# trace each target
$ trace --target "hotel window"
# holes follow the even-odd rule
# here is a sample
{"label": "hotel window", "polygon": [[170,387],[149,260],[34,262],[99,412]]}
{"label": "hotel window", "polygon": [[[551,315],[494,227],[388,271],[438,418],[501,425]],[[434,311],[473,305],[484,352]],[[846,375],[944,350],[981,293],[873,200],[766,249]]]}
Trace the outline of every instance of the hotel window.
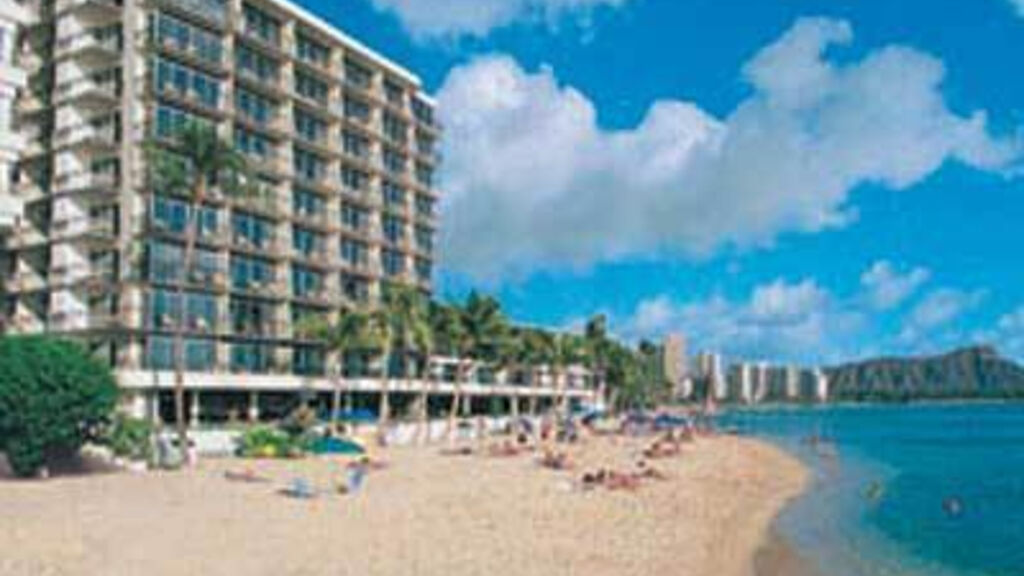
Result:
{"label": "hotel window", "polygon": [[433,115],[433,108],[428,104],[419,98],[417,96],[412,103],[413,115],[418,121],[426,125],[433,125],[434,120]]}
{"label": "hotel window", "polygon": [[273,334],[275,311],[273,305],[261,300],[232,297],[229,306],[229,311],[232,331],[237,334],[267,336]]}
{"label": "hotel window", "polygon": [[421,258],[416,258],[415,265],[417,277],[421,280],[426,281],[430,281],[432,273],[432,265],[429,260]]}
{"label": "hotel window", "polygon": [[[173,337],[155,336],[149,336],[146,341],[143,366],[150,370],[170,370],[174,368],[174,341]],[[186,370],[196,372],[211,371],[215,365],[215,345],[211,340],[185,339],[184,344]]]}
{"label": "hotel window", "polygon": [[231,279],[232,287],[238,289],[260,289],[270,286],[273,280],[273,273],[271,264],[267,261],[261,259],[237,255],[232,255],[231,260]]}
{"label": "hotel window", "polygon": [[433,248],[433,232],[429,228],[422,226],[416,226],[415,234],[417,246],[419,247],[421,251],[428,253],[432,252]]}
{"label": "hotel window", "polygon": [[383,184],[384,199],[388,206],[403,207],[406,201],[406,192],[404,188],[390,181],[385,180]]}
{"label": "hotel window", "polygon": [[342,274],[341,281],[342,291],[347,298],[353,301],[360,302],[366,302],[369,298],[369,282],[365,279],[354,275]]}
{"label": "hotel window", "polygon": [[[147,328],[169,330],[176,329],[181,318],[181,300],[176,292],[156,289],[147,294],[147,311],[145,316]],[[217,312],[217,303],[215,297],[205,294],[185,292],[185,328],[190,331],[197,332],[211,332],[216,328]]]}
{"label": "hotel window", "polygon": [[342,224],[347,228],[354,231],[361,231],[365,228],[369,214],[365,210],[348,203],[342,203],[341,216]]}
{"label": "hotel window", "polygon": [[[158,195],[153,198],[152,205],[152,222],[158,228],[168,230],[177,234],[184,234],[188,223],[189,213],[192,208],[186,202],[173,198]],[[200,236],[210,236],[216,234],[218,226],[218,214],[215,208],[208,207],[201,207],[197,223]]]}
{"label": "hotel window", "polygon": [[362,65],[351,60],[345,60],[345,79],[347,83],[364,89],[369,88],[372,83],[372,73],[369,68]]}
{"label": "hotel window", "polygon": [[236,54],[236,66],[240,72],[246,73],[264,82],[276,82],[279,77],[279,65],[277,61],[271,58],[257,52],[243,45],[238,45],[235,50]]}
{"label": "hotel window", "polygon": [[433,154],[435,145],[435,139],[418,131],[416,132],[416,149],[419,154],[428,156]]}
{"label": "hotel window", "polygon": [[385,148],[383,158],[385,167],[390,174],[400,175],[405,172],[407,162],[407,158],[403,155],[395,152],[389,149]]}
{"label": "hotel window", "polygon": [[259,125],[267,125],[274,117],[275,104],[269,99],[246,90],[240,87],[236,87],[235,100],[236,111],[247,117],[251,121]]}
{"label": "hotel window", "polygon": [[344,100],[344,113],[347,119],[355,119],[363,123],[369,122],[371,115],[370,105],[364,101],[353,97],[346,97]]}
{"label": "hotel window", "polygon": [[340,248],[342,260],[351,266],[356,267],[364,267],[368,262],[368,245],[364,243],[348,238],[342,238],[340,242]]}
{"label": "hotel window", "polygon": [[226,23],[226,13],[227,9],[225,0],[177,0],[175,4],[194,14],[222,25]]}
{"label": "hotel window", "polygon": [[308,257],[312,256],[321,251],[324,244],[324,236],[321,234],[306,228],[294,226],[292,236],[293,248],[298,252]]}
{"label": "hotel window", "polygon": [[323,67],[329,66],[330,58],[330,51],[328,47],[310,38],[304,34],[298,33],[296,39],[296,55],[300,60]]}
{"label": "hotel window", "polygon": [[369,156],[370,148],[370,140],[364,137],[347,131],[342,135],[344,152],[352,156],[365,159]]}
{"label": "hotel window", "polygon": [[416,195],[416,211],[421,216],[429,217],[433,216],[435,201],[428,196],[422,195]]}
{"label": "hotel window", "polygon": [[404,91],[401,86],[390,81],[386,81],[384,85],[386,99],[392,105],[400,107],[404,106]]}
{"label": "hotel window", "polygon": [[270,220],[242,212],[234,212],[231,217],[233,241],[237,244],[257,248],[268,248],[273,238],[273,224]]}
{"label": "hotel window", "polygon": [[316,193],[302,188],[295,188],[293,192],[293,211],[295,215],[306,218],[314,218],[323,215],[326,211],[326,203],[323,197]]}
{"label": "hotel window", "polygon": [[234,373],[267,374],[271,371],[273,352],[273,347],[261,344],[232,344],[230,351],[230,370]]}
{"label": "hotel window", "polygon": [[195,27],[185,21],[165,13],[155,13],[151,25],[155,41],[163,45],[168,46],[180,51],[190,52],[204,61],[215,64],[221,64],[223,57],[223,47],[218,36]]}
{"label": "hotel window", "polygon": [[281,26],[277,19],[262,11],[250,5],[247,4],[243,6],[243,12],[244,28],[246,32],[257,37],[267,43],[277,46],[280,44],[280,30]]}
{"label": "hotel window", "polygon": [[421,163],[416,163],[416,180],[422,185],[429,188],[433,186],[433,180],[434,174],[433,169],[426,165]]}
{"label": "hotel window", "polygon": [[385,112],[383,116],[382,125],[385,136],[393,142],[403,146],[407,141],[407,132],[408,128],[407,124],[390,113]]}
{"label": "hotel window", "polygon": [[273,157],[273,146],[270,140],[264,136],[240,127],[236,127],[234,133],[234,139],[235,147],[238,151],[250,156],[254,156],[264,160],[269,159]]}
{"label": "hotel window", "polygon": [[344,186],[349,189],[364,192],[369,190],[369,175],[364,172],[347,166],[343,166],[341,172],[341,179]]}
{"label": "hotel window", "polygon": [[317,181],[323,179],[326,173],[326,161],[317,155],[302,149],[295,147],[293,153],[293,167],[296,176],[307,181]]}
{"label": "hotel window", "polygon": [[172,138],[177,136],[184,127],[190,123],[196,123],[207,126],[213,125],[208,120],[185,111],[173,106],[162,104],[157,106],[156,117],[156,121],[154,125],[155,136],[162,138]]}
{"label": "hotel window", "polygon": [[295,92],[302,97],[312,100],[322,105],[326,105],[328,101],[328,87],[326,83],[306,73],[299,71],[295,71]]}
{"label": "hotel window", "polygon": [[325,141],[327,130],[327,124],[320,119],[300,109],[294,110],[294,124],[296,133],[305,140],[316,143],[321,143]]}
{"label": "hotel window", "polygon": [[175,94],[182,97],[196,98],[201,105],[210,108],[217,108],[220,100],[220,84],[215,78],[206,74],[163,58],[157,57],[155,61],[155,88],[158,92]]}
{"label": "hotel window", "polygon": [[391,277],[398,276],[404,273],[405,269],[405,260],[403,255],[399,252],[386,249],[381,250],[383,268],[386,276]]}
{"label": "hotel window", "polygon": [[405,237],[404,223],[401,219],[385,214],[384,213],[381,217],[383,231],[385,236],[390,243],[397,244]]}
{"label": "hotel window", "polygon": [[322,274],[306,267],[292,264],[292,291],[294,296],[300,297],[312,295],[316,294],[322,291],[324,284],[324,280]]}
{"label": "hotel window", "polygon": [[293,350],[293,372],[298,375],[305,376],[321,376],[325,374],[325,361],[324,352],[321,347],[307,346],[296,346]]}
{"label": "hotel window", "polygon": [[[153,282],[175,284],[182,279],[182,263],[184,259],[184,250],[182,246],[165,242],[152,241],[147,248],[147,278]],[[195,253],[194,265],[191,279],[193,283],[202,284],[207,284],[222,270],[221,261],[217,253],[203,248],[198,248]]]}

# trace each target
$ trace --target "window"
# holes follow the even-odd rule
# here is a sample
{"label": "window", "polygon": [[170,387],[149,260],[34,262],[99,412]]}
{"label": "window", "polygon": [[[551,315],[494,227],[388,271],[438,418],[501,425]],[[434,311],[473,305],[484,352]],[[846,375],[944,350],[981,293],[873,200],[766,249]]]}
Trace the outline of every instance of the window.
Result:
{"label": "window", "polygon": [[341,216],[342,224],[347,228],[354,231],[360,231],[364,229],[367,222],[368,216],[366,211],[349,203],[342,203]]}
{"label": "window", "polygon": [[[188,222],[190,207],[187,203],[181,200],[160,195],[153,197],[152,208],[152,221],[155,226],[179,234],[184,234]],[[218,215],[216,209],[209,207],[202,207],[199,213],[198,223],[200,235],[205,236],[216,234],[218,226]]]}
{"label": "window", "polygon": [[407,158],[403,155],[388,149],[385,149],[383,156],[384,164],[388,172],[395,175],[400,175],[404,173],[406,168]]}
{"label": "window", "polygon": [[[155,370],[170,370],[174,368],[174,341],[173,337],[155,336],[147,338],[144,359],[144,365],[146,369]],[[210,340],[186,339],[184,344],[186,370],[198,372],[210,371],[214,368],[216,356],[214,343]]]}
{"label": "window", "polygon": [[352,190],[363,192],[368,191],[369,187],[369,174],[364,172],[344,165],[341,172],[341,179],[344,186]]}
{"label": "window", "polygon": [[[147,328],[166,330],[175,329],[182,318],[181,300],[176,292],[165,290],[155,290],[147,294],[145,319]],[[190,331],[197,332],[211,332],[216,328],[217,314],[217,305],[215,297],[205,294],[185,292],[185,328]]]}
{"label": "window", "polygon": [[385,214],[381,216],[382,226],[385,236],[389,242],[397,244],[399,242],[404,238],[404,224],[402,220],[390,215]]}
{"label": "window", "polygon": [[412,103],[413,115],[418,121],[426,125],[433,125],[434,121],[433,114],[433,107],[417,96]]}
{"label": "window", "polygon": [[359,87],[364,89],[369,88],[372,83],[372,73],[370,69],[352,60],[346,60],[345,65],[345,78],[346,82],[354,86]]}
{"label": "window", "polygon": [[300,109],[294,110],[294,120],[295,130],[298,135],[308,141],[316,143],[321,143],[326,139],[327,125],[324,121]]}
{"label": "window", "polygon": [[163,45],[168,46],[180,51],[188,52],[209,63],[220,64],[223,58],[223,47],[218,36],[195,27],[185,21],[168,14],[158,13],[153,16],[151,29],[154,35],[155,41]]}
{"label": "window", "polygon": [[220,100],[220,83],[213,77],[201,72],[157,56],[155,60],[155,89],[161,93],[168,93],[196,100],[204,106],[211,108],[217,108]]}
{"label": "window", "polygon": [[189,123],[194,122],[206,125],[210,125],[209,120],[200,117],[173,106],[162,104],[157,106],[156,117],[156,122],[154,126],[155,136],[162,138],[174,138]]}
{"label": "window", "polygon": [[418,278],[423,281],[430,281],[432,274],[432,266],[429,260],[421,258],[417,258],[415,263],[416,273]]}
{"label": "window", "polygon": [[233,241],[237,244],[260,248],[268,248],[273,238],[273,224],[270,220],[246,213],[236,212],[232,214],[232,227]]}
{"label": "window", "polygon": [[364,243],[348,238],[341,238],[340,245],[341,256],[344,262],[354,267],[364,267],[368,262],[368,245]]}
{"label": "window", "polygon": [[236,149],[244,154],[257,157],[264,160],[269,159],[273,157],[273,146],[270,140],[264,136],[243,128],[236,126],[234,133],[234,141]]}
{"label": "window", "polygon": [[276,46],[280,44],[280,23],[274,18],[265,12],[247,4],[243,6],[243,12],[244,28],[246,32],[270,44]]}
{"label": "window", "polygon": [[317,155],[302,149],[295,147],[293,154],[293,166],[296,176],[307,181],[317,181],[323,179],[326,173],[326,163],[324,159]]}
{"label": "window", "polygon": [[347,131],[343,133],[343,148],[345,153],[360,158],[368,158],[370,151],[370,140],[362,136]]}
{"label": "window", "polygon": [[418,182],[422,185],[429,188],[433,186],[433,169],[426,165],[421,163],[417,163],[416,168],[416,177]]}
{"label": "window", "polygon": [[383,116],[382,125],[385,136],[393,142],[403,146],[407,140],[407,132],[408,128],[407,124],[390,113],[385,112]]}
{"label": "window", "polygon": [[245,343],[247,344],[232,344],[230,351],[230,368],[233,373],[265,374],[270,372],[272,364],[273,348],[266,345]]}
{"label": "window", "polygon": [[370,122],[371,112],[370,105],[364,101],[356,98],[346,97],[344,101],[344,113],[346,118],[355,119],[364,124]]}
{"label": "window", "polygon": [[269,262],[262,259],[236,255],[232,255],[231,260],[231,280],[233,288],[247,290],[257,290],[271,285],[273,280],[272,268]]}
{"label": "window", "polygon": [[292,265],[292,287],[293,295],[300,297],[314,295],[322,291],[324,284],[324,280],[322,274],[306,267],[297,265]]}
{"label": "window", "polygon": [[434,213],[434,206],[435,202],[431,197],[424,195],[416,195],[416,210],[418,215],[426,217],[432,217]]}
{"label": "window", "polygon": [[385,275],[389,277],[400,276],[405,270],[405,261],[403,255],[399,252],[393,250],[383,249],[381,252],[383,266]]}
{"label": "window", "polygon": [[271,100],[248,91],[240,87],[236,87],[235,98],[236,111],[247,117],[251,121],[260,125],[265,125],[272,121],[275,115],[275,105]]}
{"label": "window", "polygon": [[245,46],[241,45],[236,47],[236,66],[239,71],[254,77],[259,80],[265,82],[277,82],[279,75],[279,65],[276,61]]}
{"label": "window", "polygon": [[431,229],[423,226],[416,226],[415,236],[417,245],[422,252],[430,253],[433,249],[433,233]]}
{"label": "window", "polygon": [[268,336],[273,334],[275,313],[274,306],[264,301],[259,300],[233,297],[230,302],[229,309],[232,330],[234,334]]}
{"label": "window", "polygon": [[295,92],[302,97],[315,101],[326,106],[328,99],[328,87],[326,83],[306,73],[299,71],[295,71]]}
{"label": "window", "polygon": [[347,274],[342,274],[341,281],[342,291],[347,298],[353,301],[360,302],[366,302],[369,298],[369,282],[365,279],[360,277]]}
{"label": "window", "polygon": [[305,376],[312,376],[323,375],[325,372],[325,363],[324,352],[322,348],[313,346],[296,346],[293,351],[293,370],[295,374]]}
{"label": "window", "polygon": [[[182,246],[165,242],[155,241],[150,243],[147,250],[147,278],[154,282],[171,284],[180,282],[182,278],[182,263],[184,259],[184,250]],[[195,253],[194,266],[191,281],[195,284],[207,284],[222,270],[218,253],[198,247]]]}
{"label": "window", "polygon": [[383,184],[384,198],[387,205],[392,206],[404,206],[406,199],[406,192],[404,188],[390,181],[385,180]]}
{"label": "window", "polygon": [[310,38],[304,34],[298,33],[296,40],[296,54],[299,59],[303,61],[323,67],[328,67],[330,60],[330,50],[324,45]]}
{"label": "window", "polygon": [[416,137],[416,149],[419,154],[429,156],[433,154],[435,145],[435,139],[422,133],[417,130]]}
{"label": "window", "polygon": [[384,83],[385,97],[389,104],[400,107],[404,106],[405,97],[403,88],[399,85],[389,80]]}
{"label": "window", "polygon": [[309,257],[321,252],[324,245],[324,236],[321,234],[306,228],[294,226],[292,236],[293,247],[296,251]]}
{"label": "window", "polygon": [[326,212],[325,199],[316,193],[302,188],[296,188],[293,192],[293,211],[295,215],[307,218],[314,218],[320,216]]}

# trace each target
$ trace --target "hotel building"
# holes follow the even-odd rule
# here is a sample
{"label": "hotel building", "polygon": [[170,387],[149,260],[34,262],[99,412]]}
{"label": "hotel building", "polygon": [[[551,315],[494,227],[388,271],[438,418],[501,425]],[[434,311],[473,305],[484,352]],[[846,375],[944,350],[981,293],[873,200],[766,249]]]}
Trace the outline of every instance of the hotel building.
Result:
{"label": "hotel building", "polygon": [[[371,304],[389,282],[430,292],[435,253],[439,124],[417,77],[288,0],[37,0],[24,4],[33,21],[4,50],[27,72],[27,85],[16,100],[13,121],[24,142],[12,189],[0,195],[24,205],[24,215],[6,238],[2,274],[8,330],[17,333],[52,333],[77,337],[112,364],[136,411],[169,416],[174,332],[184,306],[189,394],[193,419],[221,418],[230,413],[278,415],[292,405],[297,392],[327,395],[329,359],[316,342],[304,341],[293,328],[304,319]],[[145,141],[172,142],[177,129],[191,121],[206,123],[248,157],[266,194],[259,199],[216,196],[198,210],[199,233],[196,269],[184,279],[181,267],[189,203],[149,184]],[[8,69],[0,59],[0,103],[6,103]],[[351,382],[351,386],[371,395],[373,382]],[[183,303],[175,295],[179,281],[188,287]],[[7,143],[0,135],[0,162]],[[491,386],[480,393],[503,393]]]}

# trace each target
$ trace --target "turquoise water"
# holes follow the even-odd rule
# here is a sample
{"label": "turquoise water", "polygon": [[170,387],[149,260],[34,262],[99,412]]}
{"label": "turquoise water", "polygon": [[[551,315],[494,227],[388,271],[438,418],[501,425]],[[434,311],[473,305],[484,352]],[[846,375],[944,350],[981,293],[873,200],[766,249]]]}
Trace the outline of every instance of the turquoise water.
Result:
{"label": "turquoise water", "polygon": [[[814,489],[787,509],[779,520],[779,528],[829,576],[925,575],[934,576],[1024,576],[1024,404],[997,405],[945,405],[842,407],[745,411],[725,414],[721,423],[739,428],[742,433],[764,437],[781,445],[811,465],[816,477]],[[825,439],[816,444],[806,441],[812,434]]]}

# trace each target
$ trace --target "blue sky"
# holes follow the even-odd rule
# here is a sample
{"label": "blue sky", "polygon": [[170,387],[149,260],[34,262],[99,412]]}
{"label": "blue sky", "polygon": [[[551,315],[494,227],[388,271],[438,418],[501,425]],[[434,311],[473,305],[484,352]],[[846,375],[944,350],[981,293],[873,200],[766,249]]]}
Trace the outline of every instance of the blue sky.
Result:
{"label": "blue sky", "polygon": [[473,286],[497,293],[515,319],[557,326],[573,325],[594,312],[607,312],[617,333],[632,339],[682,330],[696,346],[720,349],[734,356],[815,362],[889,353],[924,353],[973,342],[993,342],[1009,355],[1024,359],[1024,266],[1020,265],[1020,223],[1024,221],[1024,180],[1020,179],[1024,91],[1018,59],[1024,45],[1024,6],[1009,0],[788,0],[302,0],[306,6],[421,75],[428,91],[437,94],[446,124],[443,258],[438,285],[443,296],[458,297]]}

